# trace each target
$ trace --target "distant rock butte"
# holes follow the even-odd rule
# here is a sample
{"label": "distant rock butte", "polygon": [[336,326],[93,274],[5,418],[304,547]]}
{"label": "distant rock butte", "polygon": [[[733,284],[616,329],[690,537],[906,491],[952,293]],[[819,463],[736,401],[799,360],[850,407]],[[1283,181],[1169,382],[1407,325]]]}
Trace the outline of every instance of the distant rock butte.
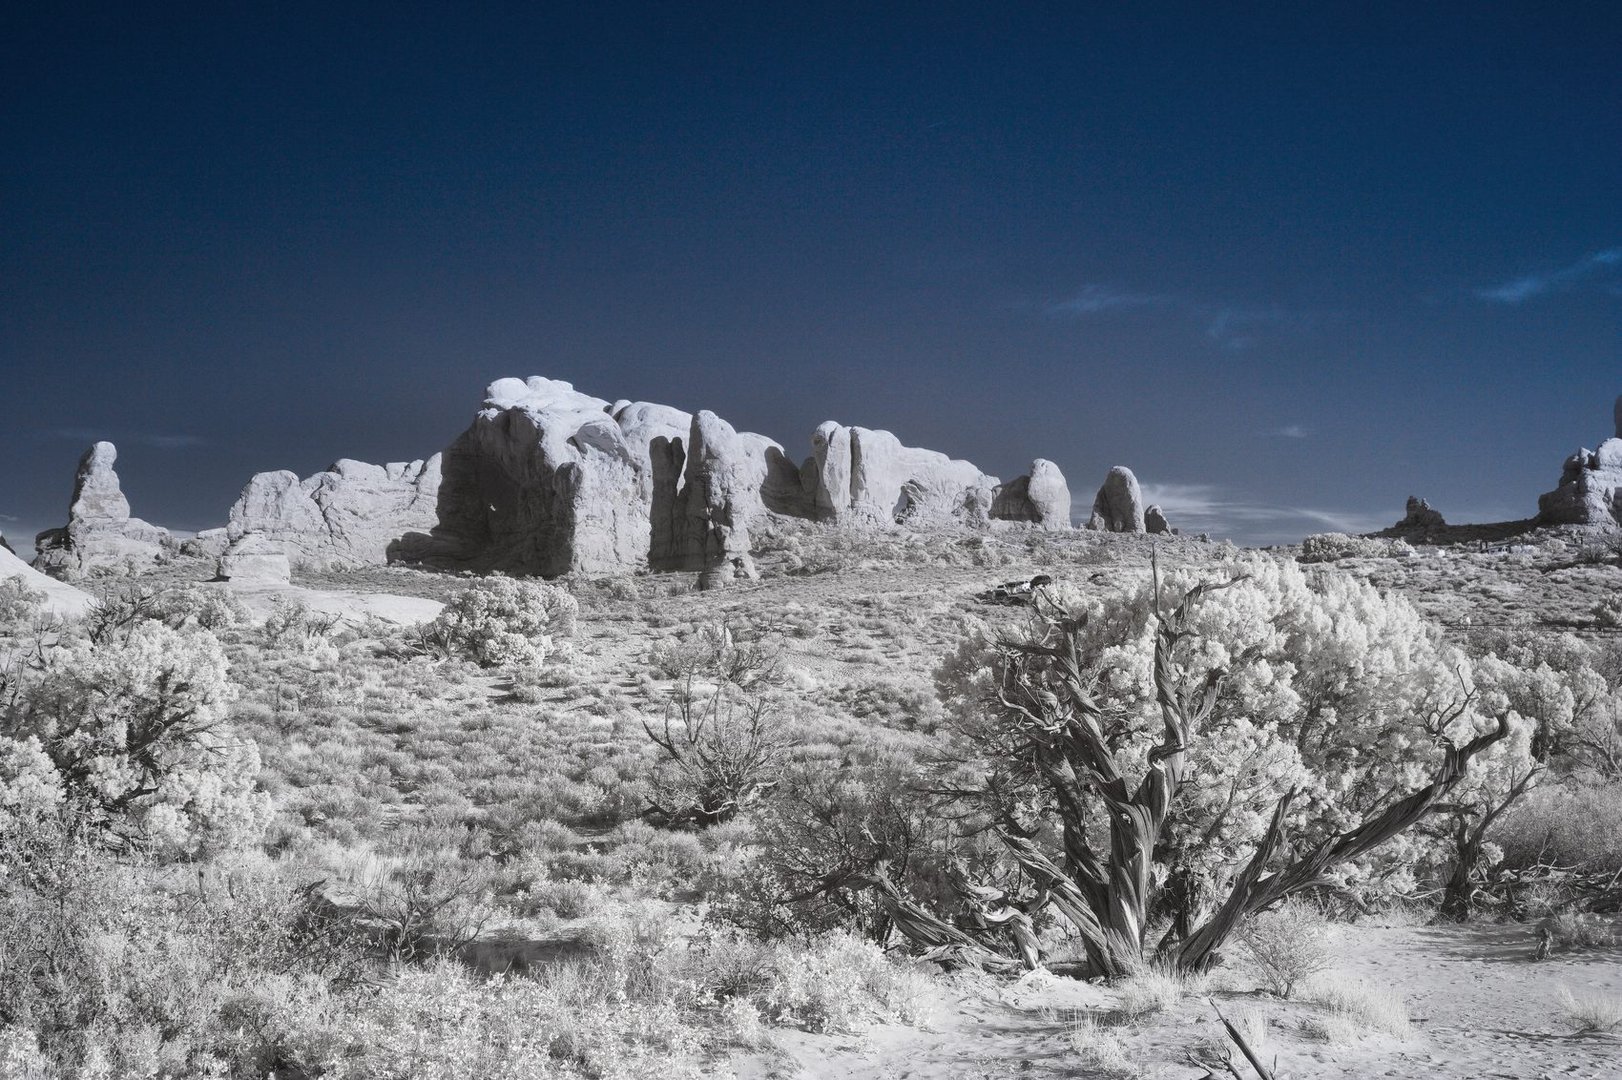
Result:
{"label": "distant rock butte", "polygon": [[1580,525],[1622,527],[1622,397],[1618,397],[1614,410],[1616,436],[1602,442],[1596,450],[1581,449],[1566,459],[1558,486],[1552,491],[1539,496],[1537,523],[1541,525]]}
{"label": "distant rock butte", "polygon": [[797,464],[780,444],[762,435],[737,430],[713,412],[690,413],[660,404],[595,398],[562,381],[536,377],[494,381],[471,426],[444,451],[435,523],[403,534],[387,547],[390,559],[479,570],[550,575],[647,569],[697,571],[704,587],[755,574],[751,550],[759,526],[774,515],[850,527],[885,525],[988,527],[993,517],[1058,529],[1070,527],[1070,492],[1058,467],[1038,458],[1029,474],[1005,485],[970,462],[904,444],[891,432],[825,421],[812,432],[809,456]]}
{"label": "distant rock butte", "polygon": [[178,545],[167,530],[133,517],[114,467],[118,453],[111,441],[92,444],[81,459],[77,470],[67,526],[43,531],[36,538],[35,568],[56,577],[72,580],[98,568],[138,567],[162,560],[178,551]]}
{"label": "distant rock butte", "polygon": [[[579,392],[569,382],[535,377],[492,382],[471,425],[439,455],[381,466],[344,458],[306,479],[284,469],[254,475],[229,511],[228,523],[176,544],[166,531],[132,518],[112,467],[112,444],[97,443],[81,463],[69,526],[40,535],[40,566],[68,576],[98,562],[157,557],[171,551],[217,560],[222,578],[283,583],[290,568],[333,569],[399,562],[546,576],[640,570],[697,572],[703,588],[754,575],[753,550],[760,527],[775,518],[795,518],[843,528],[887,526],[989,528],[994,519],[1056,530],[1071,528],[1072,500],[1064,475],[1053,462],[1038,458],[1028,473],[1004,484],[972,463],[906,444],[889,431],[825,421],[811,433],[809,455],[797,463],[779,442],[737,429],[714,413],[622,399],[612,402]],[[1095,528],[1143,532],[1142,497],[1129,469],[1116,468],[1094,502]]]}
{"label": "distant rock butte", "polygon": [[1410,495],[1405,504],[1405,515],[1389,531],[1399,533],[1427,533],[1446,528],[1447,524],[1442,514],[1430,506],[1426,500]]}

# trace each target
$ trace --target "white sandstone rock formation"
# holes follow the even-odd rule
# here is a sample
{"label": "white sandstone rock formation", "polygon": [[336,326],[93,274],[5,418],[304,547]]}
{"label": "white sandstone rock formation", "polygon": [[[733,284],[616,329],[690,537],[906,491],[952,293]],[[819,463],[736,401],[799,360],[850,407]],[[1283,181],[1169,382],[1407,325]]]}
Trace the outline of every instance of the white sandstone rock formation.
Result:
{"label": "white sandstone rock formation", "polygon": [[91,595],[36,570],[16,555],[8,545],[0,543],[0,580],[15,580],[30,591],[43,597],[43,610],[65,618],[76,617],[85,613],[96,602]]}
{"label": "white sandstone rock formation", "polygon": [[1145,528],[1149,534],[1168,534],[1175,531],[1170,525],[1161,507],[1157,504],[1152,504],[1145,508],[1144,514]]}
{"label": "white sandstone rock formation", "polygon": [[1030,472],[997,487],[994,492],[991,513],[993,519],[1033,522],[1049,530],[1067,529],[1071,527],[1071,495],[1061,470],[1052,462],[1040,458],[1033,461]]}
{"label": "white sandstone rock formation", "polygon": [[[256,474],[231,509],[225,539],[233,544],[252,532],[275,542],[293,563],[314,568],[333,568],[383,564],[388,561],[389,547],[409,532],[430,530],[438,520],[438,498],[441,479],[441,458],[437,454],[428,459],[382,466],[341,458],[326,471],[301,480],[295,473],[285,470]],[[219,541],[199,533],[199,554]]]}
{"label": "white sandstone rock formation", "polygon": [[112,443],[96,442],[82,457],[77,470],[68,526],[41,532],[36,539],[35,568],[60,578],[75,578],[95,568],[150,564],[175,553],[179,547],[167,530],[133,517],[114,468],[118,452]]}
{"label": "white sandstone rock formation", "polygon": [[1622,526],[1622,396],[1615,405],[1616,437],[1603,441],[1594,452],[1583,448],[1566,460],[1558,488],[1540,496],[1537,522],[1542,525],[1578,524],[1613,527]]}
{"label": "white sandstone rock formation", "polygon": [[238,586],[262,586],[285,585],[291,581],[291,565],[285,547],[261,533],[251,532],[239,537],[218,559],[218,578]]}
{"label": "white sandstone rock formation", "polygon": [[749,524],[766,512],[808,514],[812,502],[799,470],[772,439],[735,429],[711,412],[692,413],[647,402],[607,401],[578,392],[567,382],[534,377],[495,381],[472,425],[445,452],[437,525],[402,542],[397,552],[403,559],[482,569],[551,576],[571,572],[602,573],[641,568],[701,571],[715,584],[738,572],[752,575]]}
{"label": "white sandstone rock formation", "polygon": [[838,523],[962,524],[982,527],[990,518],[997,478],[985,474],[970,462],[954,459],[936,451],[905,446],[889,431],[844,426],[827,420],[813,434],[813,457],[806,467],[816,519]]}
{"label": "white sandstone rock formation", "polygon": [[[761,494],[770,470],[767,457],[773,450],[781,461],[781,447],[760,435],[739,431],[707,409],[693,416],[686,446],[665,436],[656,441],[654,453],[659,462],[659,496],[650,507],[653,532],[648,560],[655,569],[700,570],[702,588],[727,583],[738,573],[756,577],[750,551],[750,525],[767,511]],[[679,467],[681,484],[673,487],[669,478]]]}
{"label": "white sandstone rock formation", "polygon": [[1109,472],[1095,499],[1087,528],[1095,530],[1122,533],[1142,533],[1146,531],[1145,510],[1139,483],[1131,470],[1123,466],[1115,466]]}
{"label": "white sandstone rock formation", "polygon": [[403,558],[551,576],[573,571],[606,572],[647,565],[652,533],[650,522],[656,471],[651,456],[656,441],[687,438],[693,417],[677,409],[644,403],[612,403],[577,392],[568,382],[533,377],[527,380],[508,378],[493,382],[472,425],[445,451],[438,520],[430,535],[413,537],[400,548]]}

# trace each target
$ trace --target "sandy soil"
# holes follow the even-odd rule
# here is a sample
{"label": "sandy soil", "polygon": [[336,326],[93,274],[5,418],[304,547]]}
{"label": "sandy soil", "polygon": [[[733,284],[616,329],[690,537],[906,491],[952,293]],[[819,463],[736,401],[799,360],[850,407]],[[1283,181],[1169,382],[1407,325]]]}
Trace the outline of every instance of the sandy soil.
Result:
{"label": "sandy soil", "polygon": [[[1374,1032],[1343,1046],[1318,1043],[1301,1032],[1300,1021],[1323,1011],[1310,1003],[1284,1002],[1252,989],[1242,978],[1210,995],[1225,1011],[1260,1007],[1269,1020],[1265,1058],[1276,1058],[1278,1078],[1496,1078],[1597,1080],[1622,1076],[1622,1037],[1574,1034],[1560,1007],[1561,988],[1622,994],[1622,949],[1600,949],[1532,961],[1533,934],[1523,924],[1464,927],[1345,928],[1335,979],[1397,988],[1407,1001],[1415,1030],[1406,1040]],[[779,1051],[736,1060],[739,1080],[983,1080],[1100,1076],[1082,1065],[1069,1037],[1077,1014],[1088,1012],[1107,1018],[1116,998],[1110,989],[1041,974],[1019,981],[963,976],[942,980],[932,1019],[922,1028],[883,1025],[857,1035],[820,1036],[796,1031],[778,1036]],[[1197,1080],[1205,1071],[1186,1062],[1185,1053],[1222,1033],[1206,998],[1191,996],[1163,1014],[1120,1029],[1127,1055],[1142,1076]]]}
{"label": "sandy soil", "polygon": [[385,593],[330,589],[310,589],[294,585],[238,587],[225,583],[209,583],[210,587],[226,588],[244,605],[254,623],[262,622],[271,612],[277,600],[302,603],[311,610],[358,622],[373,617],[402,626],[432,619],[443,609],[443,604],[434,600]]}

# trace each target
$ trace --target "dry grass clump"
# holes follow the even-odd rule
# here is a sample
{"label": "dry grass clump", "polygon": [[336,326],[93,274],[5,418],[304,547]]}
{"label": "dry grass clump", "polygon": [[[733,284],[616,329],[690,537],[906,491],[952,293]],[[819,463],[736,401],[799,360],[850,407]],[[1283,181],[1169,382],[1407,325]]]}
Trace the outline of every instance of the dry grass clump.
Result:
{"label": "dry grass clump", "polygon": [[1071,1048],[1077,1057],[1079,1065],[1091,1075],[1111,1080],[1134,1080],[1142,1074],[1131,1062],[1126,1053],[1124,1043],[1118,1030],[1101,1022],[1095,1014],[1079,1014],[1069,1028],[1068,1037]]}
{"label": "dry grass clump", "polygon": [[1177,971],[1145,964],[1142,969],[1117,982],[1114,987],[1118,994],[1117,1012],[1125,1020],[1132,1021],[1166,1011],[1174,1007],[1186,996],[1204,994],[1209,983],[1209,976]]}
{"label": "dry grass clump", "polygon": [[1334,1044],[1343,1044],[1369,1034],[1384,1033],[1404,1040],[1412,1034],[1412,1024],[1406,1003],[1400,994],[1393,989],[1368,983],[1319,978],[1303,987],[1302,1000],[1325,1007],[1326,1013],[1303,1020],[1302,1031],[1310,1037]]}
{"label": "dry grass clump", "polygon": [[1566,1016],[1576,1027],[1577,1033],[1610,1033],[1622,1028],[1622,998],[1593,991],[1574,993],[1568,988],[1561,988],[1561,1005]]}
{"label": "dry grass clump", "polygon": [[1289,998],[1297,987],[1330,967],[1333,960],[1332,927],[1317,906],[1294,899],[1275,909],[1250,918],[1240,928],[1239,935],[1257,972],[1271,991],[1280,997]]}

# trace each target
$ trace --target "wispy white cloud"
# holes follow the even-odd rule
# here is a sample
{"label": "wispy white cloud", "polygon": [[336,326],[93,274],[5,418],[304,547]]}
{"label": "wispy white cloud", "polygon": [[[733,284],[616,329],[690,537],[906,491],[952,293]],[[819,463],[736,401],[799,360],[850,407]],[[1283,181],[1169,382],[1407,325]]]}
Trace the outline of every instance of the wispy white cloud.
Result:
{"label": "wispy white cloud", "polygon": [[183,449],[207,445],[208,440],[202,437],[181,433],[130,432],[110,432],[84,428],[55,428],[49,432],[54,437],[85,442],[93,442],[106,439],[118,443],[126,443],[149,446],[161,449]]}
{"label": "wispy white cloud", "polygon": [[1310,436],[1310,430],[1301,424],[1291,424],[1263,433],[1269,436],[1294,439],[1304,439]]}
{"label": "wispy white cloud", "polygon": [[1177,313],[1201,328],[1206,339],[1229,351],[1243,350],[1255,344],[1259,332],[1266,329],[1306,329],[1316,324],[1322,316],[1315,313],[1292,310],[1279,305],[1246,305],[1214,303],[1192,298],[1122,289],[1111,284],[1086,284],[1069,297],[1047,303],[1044,308],[1050,316],[1062,318],[1085,318],[1134,309],[1158,308]]}
{"label": "wispy white cloud", "polygon": [[1388,520],[1362,512],[1276,504],[1247,498],[1214,484],[1144,483],[1141,487],[1146,504],[1159,504],[1172,524],[1186,533],[1206,533],[1251,545],[1292,543],[1311,533],[1329,531],[1356,534],[1376,531],[1390,525],[1400,514],[1393,513]]}
{"label": "wispy white cloud", "polygon": [[1105,284],[1090,284],[1082,286],[1073,296],[1048,304],[1048,314],[1060,316],[1085,316],[1123,308],[1136,308],[1165,305],[1171,302],[1171,298],[1159,295],[1129,292]]}
{"label": "wispy white cloud", "polygon": [[[1612,271],[1622,269],[1622,246],[1603,250],[1562,268],[1526,275],[1495,286],[1477,289],[1474,295],[1481,300],[1498,304],[1518,305],[1536,297],[1572,288],[1583,282]],[[1622,290],[1622,283],[1613,280],[1605,284],[1606,291],[1616,293]]]}

